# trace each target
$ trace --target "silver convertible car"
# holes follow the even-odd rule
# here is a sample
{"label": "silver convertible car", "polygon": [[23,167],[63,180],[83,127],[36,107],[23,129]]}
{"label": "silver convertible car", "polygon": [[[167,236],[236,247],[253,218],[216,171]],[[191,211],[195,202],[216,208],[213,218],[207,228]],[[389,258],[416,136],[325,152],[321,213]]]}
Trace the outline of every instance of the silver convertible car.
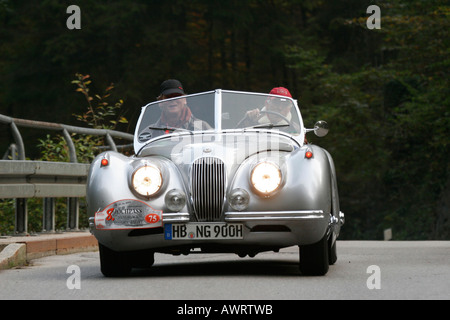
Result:
{"label": "silver convertible car", "polygon": [[[105,276],[125,276],[134,268],[146,268],[153,265],[155,252],[178,255],[193,253],[235,253],[241,257],[254,256],[259,252],[270,251],[276,252],[285,247],[299,246],[299,271],[305,275],[324,275],[336,260],[336,241],[345,218],[340,209],[334,163],[329,153],[319,146],[307,143],[305,135],[309,130],[322,137],[329,131],[326,122],[318,121],[313,129],[305,129],[296,100],[282,96],[256,93],[215,90],[150,103],[142,108],[134,136],[135,155],[128,157],[113,151],[102,152],[91,164],[87,185],[87,198],[90,230],[99,242],[101,270]],[[189,123],[168,123],[166,114],[178,106],[187,108],[191,116]]]}

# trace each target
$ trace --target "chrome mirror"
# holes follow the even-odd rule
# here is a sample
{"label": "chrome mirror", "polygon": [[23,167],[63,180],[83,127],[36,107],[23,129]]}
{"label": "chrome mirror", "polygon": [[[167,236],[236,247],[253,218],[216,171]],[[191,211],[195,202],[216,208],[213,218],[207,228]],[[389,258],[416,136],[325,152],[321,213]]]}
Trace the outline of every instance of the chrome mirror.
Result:
{"label": "chrome mirror", "polygon": [[317,121],[314,126],[314,131],[315,135],[319,137],[323,137],[327,135],[329,130],[329,127],[327,122],[322,120],[318,121]]}

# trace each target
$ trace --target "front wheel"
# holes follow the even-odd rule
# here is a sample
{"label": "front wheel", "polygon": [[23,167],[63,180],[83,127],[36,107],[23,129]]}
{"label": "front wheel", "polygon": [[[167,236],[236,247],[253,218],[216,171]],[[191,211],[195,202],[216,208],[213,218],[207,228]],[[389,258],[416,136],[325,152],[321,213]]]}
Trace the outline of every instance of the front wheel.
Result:
{"label": "front wheel", "polygon": [[329,267],[328,244],[327,237],[326,233],[321,240],[316,243],[308,245],[299,246],[300,254],[300,261],[299,265],[301,273],[304,275],[323,276],[328,272]]}
{"label": "front wheel", "polygon": [[126,253],[118,252],[114,251],[103,245],[99,243],[100,265],[102,274],[106,277],[116,277],[127,276],[131,271],[131,265],[128,260]]}
{"label": "front wheel", "polygon": [[120,252],[114,251],[103,245],[99,243],[99,247],[101,270],[104,276],[109,277],[120,277],[129,275],[133,267],[140,268],[150,268],[154,263],[154,252],[150,250],[142,250],[136,251]]}
{"label": "front wheel", "polygon": [[336,239],[332,245],[332,238],[331,236],[328,242],[329,242],[329,254],[328,252],[329,258],[329,265],[333,265],[336,263],[337,259],[337,250],[336,245],[337,247],[337,243]]}

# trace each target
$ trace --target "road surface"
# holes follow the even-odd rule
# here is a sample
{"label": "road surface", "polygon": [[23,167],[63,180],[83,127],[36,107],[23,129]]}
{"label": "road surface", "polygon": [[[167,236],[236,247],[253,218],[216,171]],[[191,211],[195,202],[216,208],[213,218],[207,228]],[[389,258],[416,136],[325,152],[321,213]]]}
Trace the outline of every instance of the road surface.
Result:
{"label": "road surface", "polygon": [[450,241],[399,242],[391,241],[338,241],[338,262],[329,269],[328,275],[321,277],[312,277],[302,276],[298,269],[298,247],[285,248],[278,253],[271,252],[258,254],[255,258],[243,258],[230,254],[194,254],[187,256],[155,255],[156,263],[150,270],[134,270],[131,276],[126,278],[106,278],[100,273],[98,252],[92,252],[54,256],[33,260],[29,266],[20,268],[0,271],[0,299],[117,299],[188,300],[288,300],[323,299],[450,299]]}

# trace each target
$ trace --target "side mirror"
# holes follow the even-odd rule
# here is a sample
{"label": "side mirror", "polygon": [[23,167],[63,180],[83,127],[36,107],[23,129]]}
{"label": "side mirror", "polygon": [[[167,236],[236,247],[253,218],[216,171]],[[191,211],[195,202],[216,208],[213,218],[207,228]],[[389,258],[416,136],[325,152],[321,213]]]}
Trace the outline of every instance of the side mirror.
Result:
{"label": "side mirror", "polygon": [[318,121],[317,121],[314,126],[314,131],[315,135],[319,137],[323,137],[327,135],[329,130],[329,127],[327,122],[322,120]]}

